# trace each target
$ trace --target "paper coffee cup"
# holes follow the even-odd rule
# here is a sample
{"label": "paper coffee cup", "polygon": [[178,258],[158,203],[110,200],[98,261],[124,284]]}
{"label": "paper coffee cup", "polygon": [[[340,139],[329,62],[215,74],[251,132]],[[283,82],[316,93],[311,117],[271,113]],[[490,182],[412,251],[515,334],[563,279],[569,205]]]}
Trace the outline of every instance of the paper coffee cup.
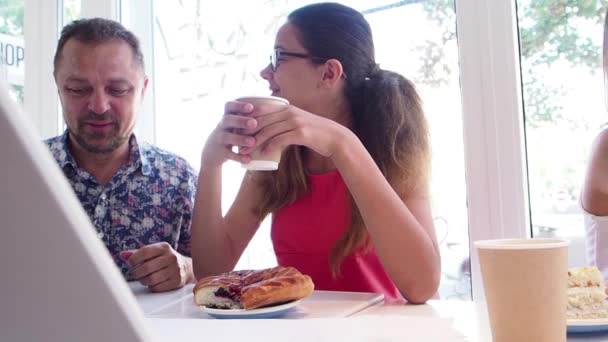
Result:
{"label": "paper coffee cup", "polygon": [[478,250],[489,319],[494,342],[514,342],[519,341],[556,342],[566,342],[566,324],[568,253],[568,241],[560,239],[501,239],[478,241],[474,243]]}
{"label": "paper coffee cup", "polygon": [[[268,96],[249,96],[237,98],[237,101],[251,103],[254,107],[253,112],[249,115],[253,118],[277,112],[282,110],[289,105],[289,101],[280,97]],[[270,171],[278,169],[282,151],[278,150],[262,154],[261,150],[266,146],[262,145],[251,152],[252,161],[246,164],[241,164],[243,168],[250,170],[265,171]]]}

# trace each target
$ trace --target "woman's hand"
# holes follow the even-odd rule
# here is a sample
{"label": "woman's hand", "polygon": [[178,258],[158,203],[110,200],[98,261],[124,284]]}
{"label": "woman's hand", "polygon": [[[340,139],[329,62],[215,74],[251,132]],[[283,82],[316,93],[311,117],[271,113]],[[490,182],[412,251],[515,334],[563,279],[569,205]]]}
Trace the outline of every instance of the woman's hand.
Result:
{"label": "woman's hand", "polygon": [[[332,157],[340,140],[349,130],[344,126],[332,120],[311,113],[294,106],[290,105],[287,108],[281,111],[257,117],[258,129],[259,130],[255,136],[256,142],[256,147],[263,146],[262,153],[278,150],[282,150],[290,145],[298,145],[305,146],[311,149],[325,157]],[[247,149],[242,152],[248,152],[252,149]]]}
{"label": "woman's hand", "polygon": [[[253,105],[242,102],[231,101],[226,103],[224,114],[221,121],[208,138],[202,153],[201,165],[206,168],[219,167],[227,160],[232,160],[243,163],[247,163],[251,158],[249,155],[250,149],[246,148],[255,146],[256,140],[254,137],[237,133],[249,130],[255,130],[258,125],[257,120],[248,116],[253,110]],[[233,146],[237,146],[242,149],[238,152],[233,152]]]}

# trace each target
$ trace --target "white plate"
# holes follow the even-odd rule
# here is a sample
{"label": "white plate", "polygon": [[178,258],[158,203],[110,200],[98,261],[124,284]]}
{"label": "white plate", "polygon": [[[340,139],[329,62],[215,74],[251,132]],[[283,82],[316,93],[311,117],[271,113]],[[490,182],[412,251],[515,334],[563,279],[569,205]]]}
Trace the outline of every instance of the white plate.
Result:
{"label": "white plate", "polygon": [[270,318],[277,317],[286,313],[286,312],[299,304],[301,300],[294,301],[279,305],[248,310],[242,309],[219,309],[209,308],[202,306],[199,308],[204,312],[215,318],[228,319],[239,319],[262,318]]}
{"label": "white plate", "polygon": [[608,319],[567,319],[567,333],[587,333],[604,332],[608,332]]}

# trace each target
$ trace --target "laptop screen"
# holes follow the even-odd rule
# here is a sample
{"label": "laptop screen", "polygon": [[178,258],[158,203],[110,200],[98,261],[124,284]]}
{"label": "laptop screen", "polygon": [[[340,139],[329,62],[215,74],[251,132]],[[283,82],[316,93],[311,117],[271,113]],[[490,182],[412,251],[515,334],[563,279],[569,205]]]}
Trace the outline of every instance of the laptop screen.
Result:
{"label": "laptop screen", "polygon": [[31,123],[27,120],[19,107],[10,98],[5,84],[0,84],[0,267],[2,273],[0,284],[0,341],[88,341],[92,342],[123,341],[146,341],[151,340],[144,326],[143,313],[103,244],[96,235],[95,230],[59,167]]}

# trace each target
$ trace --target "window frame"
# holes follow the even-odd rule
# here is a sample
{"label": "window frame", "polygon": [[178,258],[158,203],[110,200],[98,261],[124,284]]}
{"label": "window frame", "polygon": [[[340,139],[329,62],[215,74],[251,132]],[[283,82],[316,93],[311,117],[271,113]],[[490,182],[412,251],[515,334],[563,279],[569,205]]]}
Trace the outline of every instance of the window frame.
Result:
{"label": "window frame", "polygon": [[531,238],[531,232],[523,112],[523,108],[516,6],[516,1],[456,0],[456,7],[463,122],[469,229],[473,300],[482,301],[484,297],[477,252],[473,244],[475,240],[506,238]]}
{"label": "window frame", "polygon": [[145,69],[148,80],[148,84],[141,108],[140,108],[138,120],[135,130],[135,134],[143,140],[152,143],[156,143],[156,121],[155,117],[156,109],[155,105],[154,44],[154,22],[153,18],[154,12],[153,1],[125,0],[115,0],[118,4],[118,10],[117,19],[126,27],[130,30],[136,33],[140,41],[140,47],[145,59]]}
{"label": "window frame", "polygon": [[[53,77],[53,59],[63,14],[63,0],[25,0],[24,9],[24,44],[26,51],[26,57],[24,75],[24,114],[29,117],[43,138],[56,136],[60,129],[58,117],[60,114],[58,110],[59,106],[57,91]],[[48,15],[53,13],[56,15]]]}

